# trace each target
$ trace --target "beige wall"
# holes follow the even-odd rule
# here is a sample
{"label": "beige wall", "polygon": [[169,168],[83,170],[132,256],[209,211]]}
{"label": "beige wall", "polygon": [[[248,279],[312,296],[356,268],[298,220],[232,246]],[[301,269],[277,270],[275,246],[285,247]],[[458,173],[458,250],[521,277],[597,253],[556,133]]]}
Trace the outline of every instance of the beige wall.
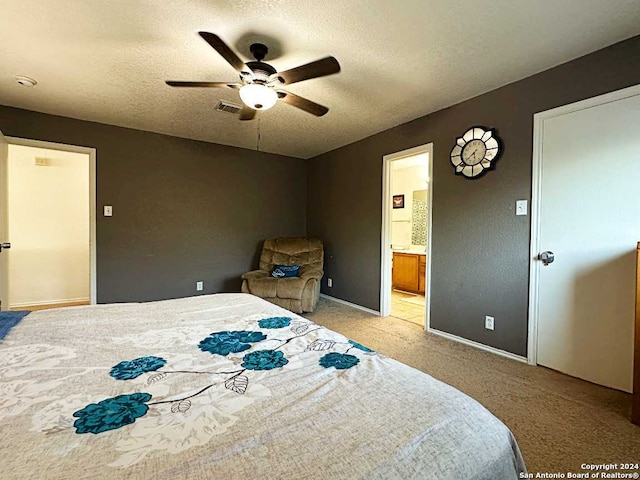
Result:
{"label": "beige wall", "polygon": [[[12,245],[9,258],[9,302],[11,306],[29,305],[89,299],[90,293],[89,201],[89,155],[10,145],[8,168],[8,222],[9,238]],[[36,157],[46,159],[47,165],[36,165]]]}

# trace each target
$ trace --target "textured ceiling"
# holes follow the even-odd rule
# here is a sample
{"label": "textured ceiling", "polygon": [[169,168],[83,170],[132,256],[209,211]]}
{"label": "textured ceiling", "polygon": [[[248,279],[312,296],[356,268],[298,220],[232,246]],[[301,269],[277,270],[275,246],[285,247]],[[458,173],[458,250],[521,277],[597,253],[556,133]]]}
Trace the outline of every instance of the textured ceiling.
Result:
{"label": "textured ceiling", "polygon": [[[247,148],[256,149],[258,124],[261,130],[260,150],[304,158],[312,157],[530,75],[640,33],[640,11],[638,0],[495,0],[488,2],[473,0],[357,0],[291,1],[135,0],[0,0],[0,104],[77,118]],[[265,60],[280,71],[333,54],[343,67],[340,74],[290,85],[289,91],[330,107],[329,113],[320,119],[283,103],[259,115],[261,121],[241,122],[233,116],[213,110],[219,99],[240,103],[237,91],[210,89],[171,89],[163,80],[238,81],[236,72],[196,34],[201,30],[216,33],[245,60],[249,60],[248,44],[259,39],[273,50]],[[13,78],[23,74],[39,81],[35,88],[19,87]]]}

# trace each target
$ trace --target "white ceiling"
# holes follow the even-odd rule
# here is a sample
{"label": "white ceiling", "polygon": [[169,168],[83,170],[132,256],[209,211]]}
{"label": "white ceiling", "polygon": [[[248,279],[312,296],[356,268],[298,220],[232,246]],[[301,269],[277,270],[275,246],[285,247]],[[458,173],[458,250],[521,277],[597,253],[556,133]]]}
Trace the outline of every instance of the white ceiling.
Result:
{"label": "white ceiling", "polygon": [[394,171],[397,170],[415,167],[418,166],[426,166],[429,158],[429,153],[421,153],[396,160],[392,162],[392,167]]}
{"label": "white ceiling", "polygon": [[[0,104],[82,119],[247,148],[256,149],[258,124],[261,130],[260,150],[304,158],[309,158],[488,91],[640,33],[640,9],[638,0],[496,0],[485,2],[474,0],[338,0],[232,0],[132,0],[0,0]],[[329,113],[320,119],[281,102],[269,111],[259,113],[260,121],[241,122],[233,116],[212,109],[219,99],[241,103],[236,91],[212,89],[175,89],[164,85],[164,80],[238,81],[236,72],[196,34],[201,30],[216,33],[245,60],[249,61],[248,45],[256,40],[265,42],[273,51],[265,60],[281,71],[333,54],[343,67],[340,74],[290,85],[289,91],[330,107]],[[27,75],[39,81],[35,88],[18,87],[14,75]]]}

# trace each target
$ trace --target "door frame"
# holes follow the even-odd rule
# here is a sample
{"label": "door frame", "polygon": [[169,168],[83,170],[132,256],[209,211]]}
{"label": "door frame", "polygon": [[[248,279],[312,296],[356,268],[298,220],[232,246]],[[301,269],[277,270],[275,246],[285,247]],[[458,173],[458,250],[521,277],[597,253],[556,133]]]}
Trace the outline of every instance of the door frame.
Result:
{"label": "door frame", "polygon": [[528,335],[527,350],[527,364],[537,365],[538,330],[539,314],[539,290],[541,262],[537,258],[541,248],[540,241],[542,190],[542,169],[544,133],[544,124],[545,120],[635,96],[640,95],[640,84],[626,88],[534,114],[532,173],[531,224],[529,283]]}
{"label": "door frame", "polygon": [[381,272],[380,295],[380,315],[384,317],[390,314],[392,279],[391,230],[392,206],[392,173],[391,162],[405,158],[426,153],[428,154],[427,171],[428,178],[427,182],[428,194],[427,237],[425,276],[425,320],[424,327],[428,332],[430,327],[431,254],[432,234],[433,171],[433,142],[383,156],[382,193],[382,217],[381,240]]}
{"label": "door frame", "polygon": [[89,239],[90,245],[90,304],[94,306],[97,302],[97,280],[96,239],[96,148],[78,146],[37,140],[5,136],[9,145],[13,145],[40,148],[75,153],[87,154],[89,159],[89,224],[90,235]]}
{"label": "door frame", "polygon": [[[0,132],[0,205],[7,205],[8,193],[7,185],[8,157],[8,142],[1,130]],[[8,293],[8,287],[9,267],[7,253],[0,253],[0,311],[9,310]],[[8,213],[6,209],[0,213],[0,242],[6,242],[8,238]]]}

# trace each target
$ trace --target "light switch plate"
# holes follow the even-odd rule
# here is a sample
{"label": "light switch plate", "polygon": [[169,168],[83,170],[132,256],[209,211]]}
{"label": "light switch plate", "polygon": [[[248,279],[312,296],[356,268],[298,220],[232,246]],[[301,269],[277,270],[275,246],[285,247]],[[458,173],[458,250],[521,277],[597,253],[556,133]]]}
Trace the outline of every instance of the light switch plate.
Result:
{"label": "light switch plate", "polygon": [[527,215],[527,200],[517,200],[516,203],[516,215],[519,216]]}
{"label": "light switch plate", "polygon": [[104,215],[105,217],[109,217],[113,215],[112,212],[112,206],[109,206],[105,205],[104,208]]}

